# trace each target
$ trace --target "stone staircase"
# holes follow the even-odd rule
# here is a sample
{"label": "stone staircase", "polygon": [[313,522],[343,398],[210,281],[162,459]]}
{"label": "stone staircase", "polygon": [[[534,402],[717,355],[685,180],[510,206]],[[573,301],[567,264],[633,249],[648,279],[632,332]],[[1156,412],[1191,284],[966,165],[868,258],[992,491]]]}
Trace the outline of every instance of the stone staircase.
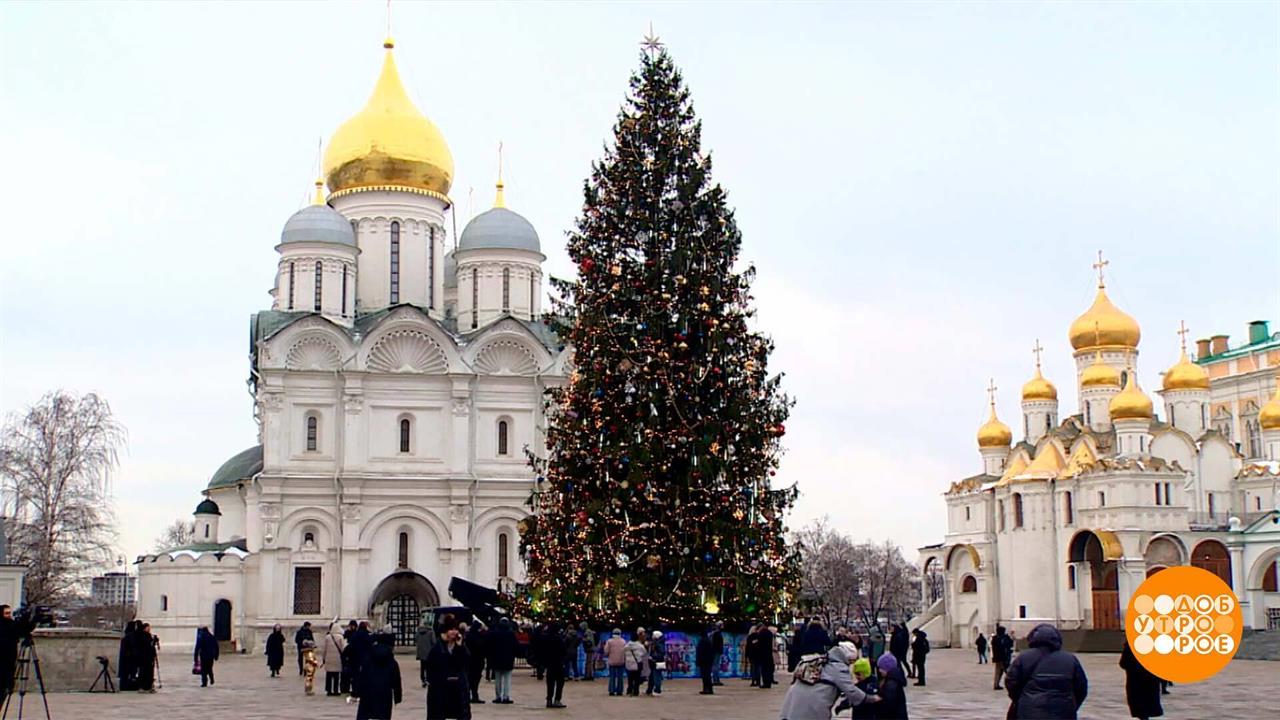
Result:
{"label": "stone staircase", "polygon": [[1280,661],[1280,630],[1261,631],[1255,630],[1245,630],[1242,637],[1240,646],[1234,658],[1240,659]]}
{"label": "stone staircase", "polygon": [[923,630],[929,638],[931,647],[950,647],[949,638],[950,634],[946,624],[946,618],[944,600],[940,598],[932,604],[922,613],[910,619],[907,623],[908,631],[919,629]]}

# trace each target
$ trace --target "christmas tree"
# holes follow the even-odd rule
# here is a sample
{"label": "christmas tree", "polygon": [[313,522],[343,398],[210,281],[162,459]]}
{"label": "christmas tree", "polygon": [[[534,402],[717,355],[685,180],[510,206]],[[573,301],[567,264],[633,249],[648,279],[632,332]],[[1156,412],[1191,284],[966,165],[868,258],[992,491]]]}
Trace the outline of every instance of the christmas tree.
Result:
{"label": "christmas tree", "polygon": [[766,370],[772,342],[749,328],[752,269],[735,270],[742,238],[722,189],[711,182],[711,158],[700,150],[700,127],[680,75],[666,50],[650,41],[616,122],[613,142],[585,185],[585,205],[567,249],[579,272],[576,281],[557,280],[556,329],[573,349],[573,369],[566,385],[549,391],[546,458],[530,458],[541,477],[532,501],[536,514],[525,523],[521,544],[529,574],[527,599],[533,611],[570,619],[676,623],[773,617],[798,581],[798,559],[785,543],[784,515],[794,502],[796,490],[771,488],[791,402]]}

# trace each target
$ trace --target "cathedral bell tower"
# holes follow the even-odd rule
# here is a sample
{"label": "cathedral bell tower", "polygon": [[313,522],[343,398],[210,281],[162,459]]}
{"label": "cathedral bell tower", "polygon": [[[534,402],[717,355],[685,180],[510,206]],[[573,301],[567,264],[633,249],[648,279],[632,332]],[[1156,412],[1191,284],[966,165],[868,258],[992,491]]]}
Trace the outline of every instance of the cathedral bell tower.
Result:
{"label": "cathedral bell tower", "polygon": [[1186,326],[1180,323],[1181,353],[1179,361],[1164,373],[1161,393],[1169,423],[1196,439],[1208,429],[1208,410],[1210,398],[1210,383],[1207,371],[1189,359],[1186,350]]}
{"label": "cathedral bell tower", "polygon": [[1034,445],[1058,424],[1058,399],[1056,387],[1041,374],[1041,354],[1043,349],[1037,339],[1033,352],[1036,357],[1035,376],[1022,386],[1021,403],[1024,420],[1024,436],[1027,442]]}

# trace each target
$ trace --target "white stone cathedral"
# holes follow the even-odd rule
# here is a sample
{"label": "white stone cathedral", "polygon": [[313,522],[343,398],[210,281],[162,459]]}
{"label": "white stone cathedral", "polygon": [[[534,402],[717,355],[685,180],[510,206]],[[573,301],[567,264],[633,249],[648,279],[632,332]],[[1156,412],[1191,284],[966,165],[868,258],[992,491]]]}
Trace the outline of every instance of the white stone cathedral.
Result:
{"label": "white stone cathedral", "polygon": [[200,624],[240,648],[256,648],[275,622],[294,628],[306,620],[323,627],[333,617],[370,619],[395,625],[400,643],[411,642],[421,608],[445,602],[452,575],[504,589],[524,580],[517,533],[534,481],[524,450],[542,451],[544,389],[563,383],[568,353],[541,320],[542,252],[532,224],[505,207],[499,177],[495,207],[471,219],[451,249],[448,236],[453,159],[440,131],[413,105],[401,83],[388,39],[381,74],[366,106],[336,130],[324,154],[324,181],[318,181],[314,203],[291,216],[282,231],[272,307],[251,317],[249,382],[254,394],[260,443],[235,455],[213,473],[195,513],[195,539],[191,545],[139,558],[139,613],[166,643],[189,643]]}
{"label": "white stone cathedral", "polygon": [[[1136,372],[1141,331],[1137,322],[1110,302],[1100,275],[1095,303],[1069,326],[1076,374],[1077,412],[1060,417],[1058,389],[1037,370],[1021,390],[1022,439],[1014,444],[1012,430],[996,417],[993,386],[990,417],[977,434],[982,472],[953,483],[945,494],[948,527],[944,543],[920,548],[924,612],[913,621],[936,643],[969,647],[980,631],[990,636],[998,623],[1024,637],[1038,623],[1050,622],[1067,631],[1118,630],[1130,597],[1146,577],[1169,566],[1193,565],[1215,572],[1238,595],[1246,629],[1280,629],[1280,594],[1277,587],[1277,562],[1280,558],[1280,387],[1257,415],[1262,441],[1240,448],[1213,426],[1209,409],[1224,405],[1235,392],[1233,376],[1211,374],[1184,352],[1162,376],[1163,418],[1158,418]],[[1270,353],[1246,368],[1268,394],[1273,392],[1280,353]]]}

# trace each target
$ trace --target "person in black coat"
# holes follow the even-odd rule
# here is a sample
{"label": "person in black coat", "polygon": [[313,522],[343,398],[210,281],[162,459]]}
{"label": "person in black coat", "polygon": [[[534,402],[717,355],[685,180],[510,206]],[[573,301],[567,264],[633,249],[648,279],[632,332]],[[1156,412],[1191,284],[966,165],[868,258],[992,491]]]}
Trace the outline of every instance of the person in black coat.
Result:
{"label": "person in black coat", "polygon": [[348,651],[352,681],[354,687],[354,679],[359,676],[364,664],[368,659],[373,647],[373,638],[367,622],[361,621],[348,642]]}
{"label": "person in black coat", "polygon": [[983,664],[988,662],[987,656],[988,644],[987,638],[980,632],[975,642],[975,646],[978,656],[978,663]]}
{"label": "person in black coat", "polygon": [[207,626],[201,626],[198,630],[194,650],[194,661],[200,664],[201,687],[206,687],[214,683],[213,667],[220,654],[219,645]]}
{"label": "person in black coat", "polygon": [[723,622],[717,622],[714,627],[712,634],[713,648],[715,655],[714,663],[712,667],[712,679],[713,685],[721,686],[720,672],[721,662],[724,652]]}
{"label": "person in black coat", "polygon": [[994,667],[994,681],[993,690],[1002,690],[1001,683],[1012,659],[1014,643],[1012,638],[1006,631],[1005,626],[997,626],[996,632],[991,641],[992,655],[992,663]]}
{"label": "person in black coat", "polygon": [[811,654],[825,654],[832,644],[828,632],[819,620],[813,618],[805,629],[800,654],[804,655]]}
{"label": "person in black coat", "polygon": [[295,634],[295,641],[297,656],[297,662],[300,676],[304,674],[303,659],[303,645],[304,641],[310,641],[314,644],[314,633],[311,627],[311,623],[307,620],[299,629]]}
{"label": "person in black coat", "polygon": [[480,684],[483,678],[487,655],[487,630],[481,621],[476,619],[466,632],[464,636],[464,643],[469,655],[468,681],[470,692],[470,702],[480,704],[486,702],[479,697]]}
{"label": "person in black coat", "polygon": [[134,636],[134,655],[136,666],[137,688],[138,692],[155,692],[155,676],[157,653],[157,641],[150,632],[150,624],[143,623]]}
{"label": "person in black coat", "polygon": [[1132,717],[1142,720],[1163,716],[1161,696],[1161,679],[1152,673],[1139,662],[1126,639],[1119,662],[1120,667],[1124,670],[1126,678],[1125,685],[1126,700]]}
{"label": "person in black coat", "polygon": [[277,624],[273,627],[273,631],[268,637],[265,644],[265,653],[271,677],[278,677],[283,664],[285,640],[281,625]]}
{"label": "person in black coat", "polygon": [[516,657],[517,641],[508,618],[501,618],[496,628],[489,633],[487,642],[489,667],[493,670],[495,677],[495,704],[511,704],[510,694],[512,674]]}
{"label": "person in black coat", "polygon": [[771,689],[774,679],[774,649],[775,637],[768,625],[762,625],[756,635],[757,655],[752,661],[753,670],[758,667],[760,678],[760,687],[764,689]]}
{"label": "person in black coat", "polygon": [[[133,620],[127,624],[121,640],[117,666],[118,676],[118,686],[120,691],[136,690],[136,665],[134,657],[134,636],[141,624],[140,621]],[[12,679],[8,684],[12,685]],[[12,673],[8,676],[12,678]]]}
{"label": "person in black coat", "polygon": [[907,629],[902,624],[894,624],[891,629],[889,643],[889,648],[890,654],[898,660],[899,664],[905,668],[907,673],[907,677],[914,678],[915,674],[914,668],[907,662],[907,656],[910,645],[910,639]]}
{"label": "person in black coat", "polygon": [[1078,709],[1087,697],[1088,687],[1085,672],[1075,656],[1062,650],[1062,638],[1057,629],[1050,624],[1042,624],[1035,627],[1028,636],[1029,649],[1019,654],[1010,665],[1005,678],[1005,686],[1012,703],[1007,718],[1015,720],[1042,718],[1052,718],[1056,720],[1076,720]]}
{"label": "person in black coat", "polygon": [[561,702],[565,680],[565,660],[567,653],[564,636],[558,623],[552,622],[547,625],[541,656],[545,664],[546,698],[546,708],[562,708],[567,707]]}
{"label": "person in black coat", "polygon": [[878,720],[908,720],[908,713],[905,688],[907,681],[899,661],[890,653],[880,657],[877,661],[877,668],[879,679],[877,690],[880,701],[869,705],[873,712],[872,716]]}
{"label": "person in black coat", "polygon": [[916,672],[916,681],[915,685],[922,686],[926,685],[925,678],[925,666],[927,657],[930,647],[926,633],[918,628],[912,631],[915,637],[911,645],[911,663]]}
{"label": "person in black coat", "polygon": [[368,657],[355,681],[355,689],[360,699],[355,720],[391,720],[394,705],[402,701],[402,688],[399,667],[393,654],[394,635],[378,635],[378,642],[370,649]]}
{"label": "person in black coat", "polygon": [[715,629],[711,628],[700,638],[695,650],[695,663],[698,668],[702,681],[703,688],[700,694],[705,695],[713,694],[712,668],[718,661],[718,657],[715,653],[713,635]]}
{"label": "person in black coat", "polygon": [[793,630],[787,650],[787,666],[788,672],[793,672],[800,659],[802,648],[802,644],[806,628],[805,625],[797,622],[793,626]]}
{"label": "person in black coat", "polygon": [[13,617],[11,605],[0,605],[0,706],[13,690],[13,680],[14,680],[20,635],[18,624]]}
{"label": "person in black coat", "polygon": [[457,621],[452,615],[446,615],[440,622],[440,640],[431,649],[428,660],[428,684],[426,704],[426,720],[471,720],[468,682],[469,658],[462,641]]}

